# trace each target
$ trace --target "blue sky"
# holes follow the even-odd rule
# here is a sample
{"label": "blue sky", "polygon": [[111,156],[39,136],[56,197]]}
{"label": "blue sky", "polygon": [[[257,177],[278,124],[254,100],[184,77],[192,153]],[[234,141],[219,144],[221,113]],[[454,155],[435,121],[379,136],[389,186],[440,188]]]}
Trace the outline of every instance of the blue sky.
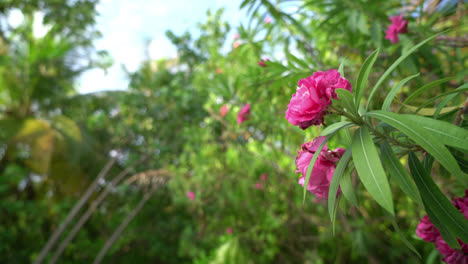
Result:
{"label": "blue sky", "polygon": [[[104,36],[94,42],[97,49],[107,50],[113,58],[114,64],[105,75],[103,70],[92,70],[85,72],[78,81],[78,92],[85,93],[106,90],[126,89],[128,83],[126,79],[121,65],[125,65],[129,71],[137,70],[139,64],[145,57],[145,52],[154,60],[166,57],[174,57],[177,53],[165,36],[165,31],[171,28],[177,35],[189,29],[196,37],[197,31],[196,23],[206,20],[206,9],[216,10],[221,7],[225,7],[224,19],[234,26],[238,25],[242,18],[244,13],[239,10],[240,0],[175,0],[171,1],[157,0],[101,0],[97,8],[100,15],[97,19],[97,27]],[[145,42],[151,40],[149,48],[145,51]],[[234,30],[231,35],[235,34]]]}

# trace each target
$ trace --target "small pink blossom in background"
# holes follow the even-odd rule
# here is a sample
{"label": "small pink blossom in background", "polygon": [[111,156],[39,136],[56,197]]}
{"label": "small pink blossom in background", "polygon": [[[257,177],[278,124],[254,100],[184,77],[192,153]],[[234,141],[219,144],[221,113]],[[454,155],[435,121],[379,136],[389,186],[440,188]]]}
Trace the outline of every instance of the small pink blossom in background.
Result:
{"label": "small pink blossom in background", "polygon": [[188,193],[187,191],[187,196],[191,201],[195,200],[195,193],[193,191],[189,191]]}
{"label": "small pink blossom in background", "polygon": [[264,19],[264,23],[269,24],[272,22],[272,18],[271,17],[267,17]]}
{"label": "small pink blossom in background", "polygon": [[[416,234],[421,238],[427,242],[433,242],[438,250],[442,256],[443,261],[449,264],[468,264],[468,245],[459,239],[457,239],[461,247],[461,252],[456,251],[449,246],[447,244],[442,237],[437,229],[426,215],[421,220],[416,229]],[[465,191],[465,196],[460,198],[454,198],[451,202],[465,217],[468,221],[468,190]]]}
{"label": "small pink blossom in background", "polygon": [[237,121],[238,124],[242,124],[245,121],[249,119],[250,115],[250,104],[246,104],[239,112],[238,114]]}
{"label": "small pink blossom in background", "polygon": [[222,73],[222,69],[221,68],[217,68],[216,71],[217,74],[221,74]]}
{"label": "small pink blossom in background", "polygon": [[239,41],[235,41],[232,46],[234,47],[232,48],[238,48],[241,44],[241,42]]}
{"label": "small pink blossom in background", "polygon": [[220,109],[220,113],[222,117],[226,116],[227,112],[228,112],[229,108],[227,105],[223,105]]}
{"label": "small pink blossom in background", "polygon": [[263,188],[263,184],[261,182],[257,182],[255,185],[255,188],[258,189],[262,189]]}
{"label": "small pink blossom in background", "polygon": [[265,62],[265,61],[269,61],[269,60],[267,57],[264,61],[264,59],[260,59],[257,64],[262,67],[267,67],[266,63]]}
{"label": "small pink blossom in background", "polygon": [[232,235],[233,231],[231,227],[227,228],[226,232],[230,235],[231,233]]}
{"label": "small pink blossom in background", "polygon": [[398,34],[406,33],[407,29],[408,21],[403,19],[403,15],[402,14],[391,17],[389,17],[389,20],[393,23],[387,28],[385,39],[389,39],[391,43],[395,44],[399,42]]}
{"label": "small pink blossom in background", "polygon": [[309,78],[301,79],[298,83],[298,88],[295,94],[293,94],[287,109],[285,117],[291,124],[298,126],[303,130],[312,125],[319,125],[323,123],[324,116],[327,112],[327,107],[332,104],[331,99],[337,99],[336,89],[341,88],[352,91],[351,83],[344,78],[340,74],[337,70],[332,69],[325,72],[319,71],[308,77]]}
{"label": "small pink blossom in background", "polygon": [[237,33],[235,33],[233,37],[235,40],[239,39],[240,35]]}
{"label": "small pink blossom in background", "polygon": [[266,173],[264,173],[260,175],[260,180],[266,182],[268,174]]}
{"label": "small pink blossom in background", "polygon": [[[328,149],[327,145],[325,145],[316,161],[308,183],[307,190],[314,194],[319,200],[324,199],[328,199],[329,188],[333,174],[336,168],[336,164],[346,151],[344,148],[338,148],[332,151]],[[302,149],[297,153],[299,154],[296,159],[297,172],[301,172],[302,176],[299,180],[299,185],[300,183],[303,187],[305,183],[305,179],[308,167],[313,156],[321,144],[326,138],[325,136],[319,136],[312,141],[314,142],[309,142],[302,145]]]}

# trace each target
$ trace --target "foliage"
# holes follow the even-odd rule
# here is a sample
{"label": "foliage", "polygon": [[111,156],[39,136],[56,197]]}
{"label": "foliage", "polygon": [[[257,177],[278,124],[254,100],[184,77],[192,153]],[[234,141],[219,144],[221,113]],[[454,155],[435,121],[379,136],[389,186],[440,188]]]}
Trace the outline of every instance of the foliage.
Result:
{"label": "foliage", "polygon": [[[17,7],[26,17],[18,28],[0,28],[0,205],[0,254],[7,263],[23,263],[35,261],[51,234],[62,223],[73,206],[95,182],[96,189],[79,214],[93,207],[108,187],[111,191],[59,257],[59,263],[87,263],[93,260],[120,224],[158,183],[163,183],[113,244],[103,261],[111,263],[364,263],[420,263],[420,257],[428,263],[436,263],[437,250],[414,235],[418,221],[427,213],[451,247],[457,247],[455,237],[467,243],[467,221],[451,205],[448,197],[461,196],[467,185],[466,77],[468,62],[466,36],[467,28],[466,3],[447,1],[336,1],[293,1],[243,0],[240,6],[249,16],[241,25],[230,25],[223,20],[223,11],[207,12],[206,20],[199,24],[200,35],[166,33],[178,51],[177,57],[143,62],[137,71],[128,73],[128,90],[77,95],[73,81],[84,71],[94,67],[106,68],[110,64],[106,53],[93,50],[92,41],[101,34],[93,28],[96,19],[95,1],[62,1],[6,1],[0,5],[0,19]],[[328,106],[323,125],[302,130],[288,123],[284,116],[298,81],[319,71],[337,69],[352,84],[352,92],[337,88],[337,97]],[[328,200],[319,200],[305,192],[321,147],[310,164],[303,190],[299,185],[294,160],[302,144],[320,136],[327,136],[329,150],[341,147],[349,150],[335,166]],[[387,17],[401,14],[408,20],[408,32],[399,34],[400,42],[393,44],[385,38],[385,29],[391,24]],[[51,28],[44,37],[36,37],[31,29],[36,12],[42,12]],[[251,105],[249,119],[237,124],[237,114],[246,103]],[[97,174],[113,158],[117,162],[101,180]],[[50,262],[56,250],[54,246],[45,259]],[[126,178],[113,184],[120,172]],[[232,40],[232,28],[240,37]]]}

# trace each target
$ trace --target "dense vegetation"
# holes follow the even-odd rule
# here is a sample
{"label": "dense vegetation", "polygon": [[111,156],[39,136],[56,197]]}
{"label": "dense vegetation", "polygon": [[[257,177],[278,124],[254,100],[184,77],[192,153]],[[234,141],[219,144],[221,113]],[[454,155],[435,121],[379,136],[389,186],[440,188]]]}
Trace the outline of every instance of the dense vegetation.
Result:
{"label": "dense vegetation", "polygon": [[[455,230],[468,224],[453,206],[450,215],[456,220],[442,218],[431,197],[445,205],[451,197],[463,197],[468,183],[467,131],[468,33],[468,4],[464,1],[415,1],[243,0],[240,7],[249,15],[244,24],[232,25],[223,20],[223,10],[207,12],[206,20],[199,23],[200,35],[194,38],[189,31],[179,36],[168,30],[167,36],[178,50],[177,58],[143,62],[137,71],[129,73],[127,90],[78,94],[75,81],[85,70],[110,67],[111,59],[105,51],[95,50],[92,42],[102,34],[95,30],[97,0],[31,0],[0,2],[0,258],[2,263],[92,263],[211,263],[421,263],[439,263],[448,253],[415,232],[420,221],[427,213],[451,248],[459,242],[459,254],[468,254],[467,234]],[[337,91],[339,99],[323,104],[312,120],[300,124],[285,115],[300,80],[320,71],[326,72],[334,68],[350,85],[352,93]],[[321,135],[329,136],[328,147],[336,159],[327,165],[333,172],[343,168],[341,181],[329,182],[324,194],[317,191],[306,192],[298,183],[299,177],[313,178],[307,168],[312,155],[325,152],[315,148],[304,166],[295,161],[302,144],[313,141]],[[373,186],[366,178],[368,172],[359,159],[356,135],[366,138],[362,151],[371,153],[372,168],[378,170],[381,158],[385,169]],[[32,27],[39,11],[44,15],[43,23],[51,26],[45,36],[35,36]],[[397,121],[415,125],[410,132],[388,118],[378,118],[379,109],[394,113]],[[14,10],[21,10],[25,20],[15,28],[8,24],[7,15]],[[468,203],[461,198],[452,203],[468,218]],[[352,162],[341,165],[338,160],[351,157],[340,152],[339,148],[349,149],[353,148]],[[405,119],[395,113],[425,116],[428,123],[412,118]],[[422,188],[421,179],[434,184],[430,192]],[[418,132],[425,123],[434,131]],[[405,188],[400,179],[409,180]],[[402,166],[390,167],[393,161]]]}

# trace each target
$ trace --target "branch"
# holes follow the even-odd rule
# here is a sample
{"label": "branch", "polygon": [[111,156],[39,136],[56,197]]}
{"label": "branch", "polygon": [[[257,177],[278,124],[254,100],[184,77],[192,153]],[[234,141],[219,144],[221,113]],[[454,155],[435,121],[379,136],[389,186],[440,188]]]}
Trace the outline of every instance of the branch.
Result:
{"label": "branch", "polygon": [[66,218],[60,226],[53,233],[50,237],[46,244],[42,249],[39,255],[34,262],[34,264],[40,264],[44,259],[47,255],[51,249],[56,243],[60,236],[68,226],[83,206],[88,200],[92,194],[96,189],[100,180],[104,178],[107,174],[117,159],[112,157],[100,172],[96,178],[81,197],[69,213]]}
{"label": "branch", "polygon": [[[112,235],[106,242],[104,246],[101,249],[93,263],[93,264],[97,264],[101,263],[102,259],[103,259],[110,248],[120,236],[122,232],[139,212],[140,212],[144,205],[149,199],[156,190],[159,185],[159,184],[155,184],[153,188],[150,191],[145,194],[143,198],[127,217],[124,220],[121,224],[115,231]],[[164,180],[160,179],[159,183],[164,183]]]}
{"label": "branch", "polygon": [[51,259],[50,264],[55,264],[58,259],[61,255],[67,246],[72,240],[93,213],[102,202],[111,190],[115,186],[126,176],[129,174],[131,169],[145,161],[149,157],[146,155],[141,159],[125,169],[117,176],[116,176],[99,196],[96,200],[92,202],[92,203],[88,209],[81,217],[78,221],[65,239],[61,244]]}

